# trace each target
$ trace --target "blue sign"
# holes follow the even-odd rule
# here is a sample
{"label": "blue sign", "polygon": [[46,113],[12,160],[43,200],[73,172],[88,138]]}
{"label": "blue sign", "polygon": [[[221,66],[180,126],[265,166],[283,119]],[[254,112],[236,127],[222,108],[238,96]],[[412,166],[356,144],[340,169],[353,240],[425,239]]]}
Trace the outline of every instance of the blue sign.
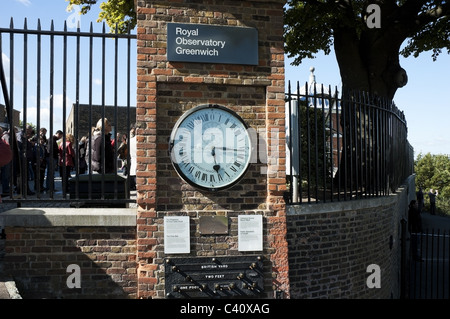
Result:
{"label": "blue sign", "polygon": [[169,61],[187,62],[208,63],[240,64],[244,65],[258,65],[258,32],[256,28],[242,27],[220,26],[194,24],[167,23],[167,57]]}

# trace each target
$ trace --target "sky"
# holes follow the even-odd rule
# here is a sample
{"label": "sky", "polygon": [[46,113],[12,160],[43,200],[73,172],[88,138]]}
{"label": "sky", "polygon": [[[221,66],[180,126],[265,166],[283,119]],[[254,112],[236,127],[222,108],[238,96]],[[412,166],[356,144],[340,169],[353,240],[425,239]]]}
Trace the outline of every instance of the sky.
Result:
{"label": "sky", "polygon": [[[24,110],[23,105],[26,105],[27,115],[27,123],[37,124],[38,104],[40,117],[40,127],[44,127],[50,130],[50,105],[51,99],[50,80],[50,37],[42,34],[41,41],[41,48],[40,97],[37,88],[37,36],[30,34],[27,38],[28,45],[26,77],[24,71],[23,34],[14,35],[14,72],[13,101],[14,109],[19,110],[22,117]],[[39,19],[42,30],[50,30],[52,20],[55,31],[62,31],[66,22],[68,32],[76,31],[78,24],[82,32],[89,32],[91,23],[93,27],[93,31],[98,33],[102,32],[103,24],[96,22],[99,11],[99,6],[94,6],[91,12],[84,16],[79,16],[80,6],[75,6],[73,11],[67,12],[68,1],[60,0],[0,0],[2,4],[8,2],[8,6],[4,6],[0,13],[0,28],[9,28],[12,18],[15,29],[24,29],[25,17],[27,24],[27,29],[36,31]],[[89,37],[80,37],[80,63],[79,100],[80,104],[90,104],[89,83],[92,79],[92,104],[101,105],[104,97],[105,105],[115,105],[115,91],[114,62],[115,52],[113,39],[105,39],[105,76],[102,75],[102,38],[93,39],[93,52],[91,61],[89,53]],[[63,119],[68,117],[73,105],[77,100],[76,91],[77,58],[76,37],[71,36],[67,38],[67,82],[65,104],[63,95],[63,36],[54,36],[54,54],[53,105],[53,133],[60,129],[63,130]],[[127,81],[126,72],[127,64],[126,39],[120,39],[118,53],[117,102],[119,106],[127,106]],[[11,74],[10,66],[11,52],[10,38],[8,33],[3,33],[2,38],[2,58],[9,89]],[[136,41],[132,41],[130,69],[131,69],[130,106],[136,106],[136,68]],[[0,95],[0,103],[4,104],[3,94]],[[92,78],[89,68],[92,61]],[[64,104],[66,114],[64,118],[63,108]],[[106,33],[110,31],[106,25]],[[103,84],[106,89],[102,91]],[[98,120],[93,118],[94,123]]]}
{"label": "sky", "polygon": [[[450,100],[448,96],[450,89],[450,55],[444,51],[434,62],[430,52],[422,53],[418,58],[410,57],[406,58],[400,57],[400,65],[408,72],[408,82],[406,86],[397,90],[394,101],[398,108],[404,111],[408,125],[408,139],[415,151],[415,157],[420,153],[443,154],[450,155]],[[71,12],[66,12],[67,2],[63,0],[0,0],[2,4],[8,3],[8,6],[2,6],[0,13],[0,27],[9,27],[11,17],[13,17],[15,26],[22,28],[25,17],[29,28],[36,28],[38,18],[41,22],[42,29],[50,29],[50,20],[54,20],[55,30],[62,30],[65,20],[69,30],[74,29],[80,21],[81,31],[89,31],[90,21],[94,22],[94,31],[101,31],[101,24],[95,22],[98,15],[98,6],[86,15],[80,17],[77,13],[78,8]],[[289,80],[294,87],[299,80],[301,86],[308,81],[311,67],[315,68],[316,83],[340,87],[341,83],[338,66],[333,51],[329,55],[319,54],[313,59],[305,59],[300,66],[291,66],[292,59],[285,56],[285,64],[286,86]],[[95,74],[93,81],[95,89],[94,103],[99,103],[98,89],[101,85],[101,75]],[[55,92],[55,107],[59,107],[63,104],[61,92]],[[49,94],[41,94],[42,107],[48,106]],[[68,93],[67,104],[71,105],[76,98]],[[20,65],[15,73],[20,83]],[[2,54],[3,62],[8,61],[9,56]],[[106,101],[111,104],[111,98],[109,94]],[[86,98],[82,96],[82,103],[87,103]],[[28,95],[32,96],[36,92],[31,91]],[[20,93],[20,85],[16,86]],[[0,97],[1,104],[4,98]],[[130,104],[135,105],[133,100]]]}

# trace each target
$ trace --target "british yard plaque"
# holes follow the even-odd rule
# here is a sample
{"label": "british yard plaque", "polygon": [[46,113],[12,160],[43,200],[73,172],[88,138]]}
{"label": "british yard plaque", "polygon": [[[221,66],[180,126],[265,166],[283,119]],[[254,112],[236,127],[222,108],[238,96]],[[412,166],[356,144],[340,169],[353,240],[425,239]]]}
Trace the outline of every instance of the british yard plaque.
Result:
{"label": "british yard plaque", "polygon": [[218,26],[197,24],[167,23],[167,57],[169,61],[187,62],[208,63],[240,64],[244,65],[258,65],[258,29],[247,27]]}
{"label": "british yard plaque", "polygon": [[184,258],[166,258],[164,263],[165,269],[165,289],[167,298],[208,298],[235,297],[239,296],[244,297],[256,296],[260,295],[264,292],[263,267],[263,256],[243,256],[206,257]]}

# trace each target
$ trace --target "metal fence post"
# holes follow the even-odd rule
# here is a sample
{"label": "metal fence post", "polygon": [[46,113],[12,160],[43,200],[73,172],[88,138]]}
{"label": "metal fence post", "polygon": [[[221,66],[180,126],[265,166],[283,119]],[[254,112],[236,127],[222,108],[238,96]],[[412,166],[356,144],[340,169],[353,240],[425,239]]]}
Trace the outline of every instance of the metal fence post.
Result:
{"label": "metal fence post", "polygon": [[407,295],[407,249],[406,240],[407,226],[407,222],[403,217],[400,222],[401,222],[401,276],[401,282],[400,299],[406,299]]}

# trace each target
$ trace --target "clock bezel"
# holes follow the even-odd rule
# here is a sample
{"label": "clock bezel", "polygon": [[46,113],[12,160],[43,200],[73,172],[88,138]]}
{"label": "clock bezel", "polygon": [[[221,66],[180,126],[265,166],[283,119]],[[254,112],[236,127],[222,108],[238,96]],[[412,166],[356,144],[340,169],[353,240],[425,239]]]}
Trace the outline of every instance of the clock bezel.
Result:
{"label": "clock bezel", "polygon": [[[243,177],[247,172],[250,166],[253,150],[252,140],[250,135],[248,133],[249,126],[246,123],[236,112],[224,106],[216,104],[201,104],[187,111],[178,119],[173,128],[170,136],[169,143],[169,156],[172,164],[175,170],[182,180],[186,182],[190,185],[198,189],[205,191],[212,192],[216,192],[232,188],[234,186],[241,181]],[[248,159],[246,162],[246,167],[241,171],[239,175],[235,180],[228,184],[218,187],[208,187],[200,185],[186,175],[177,163],[173,160],[172,151],[174,148],[175,139],[177,131],[182,123],[189,117],[193,114],[203,109],[208,109],[213,108],[220,109],[228,113],[236,119],[244,126],[249,142]]]}

